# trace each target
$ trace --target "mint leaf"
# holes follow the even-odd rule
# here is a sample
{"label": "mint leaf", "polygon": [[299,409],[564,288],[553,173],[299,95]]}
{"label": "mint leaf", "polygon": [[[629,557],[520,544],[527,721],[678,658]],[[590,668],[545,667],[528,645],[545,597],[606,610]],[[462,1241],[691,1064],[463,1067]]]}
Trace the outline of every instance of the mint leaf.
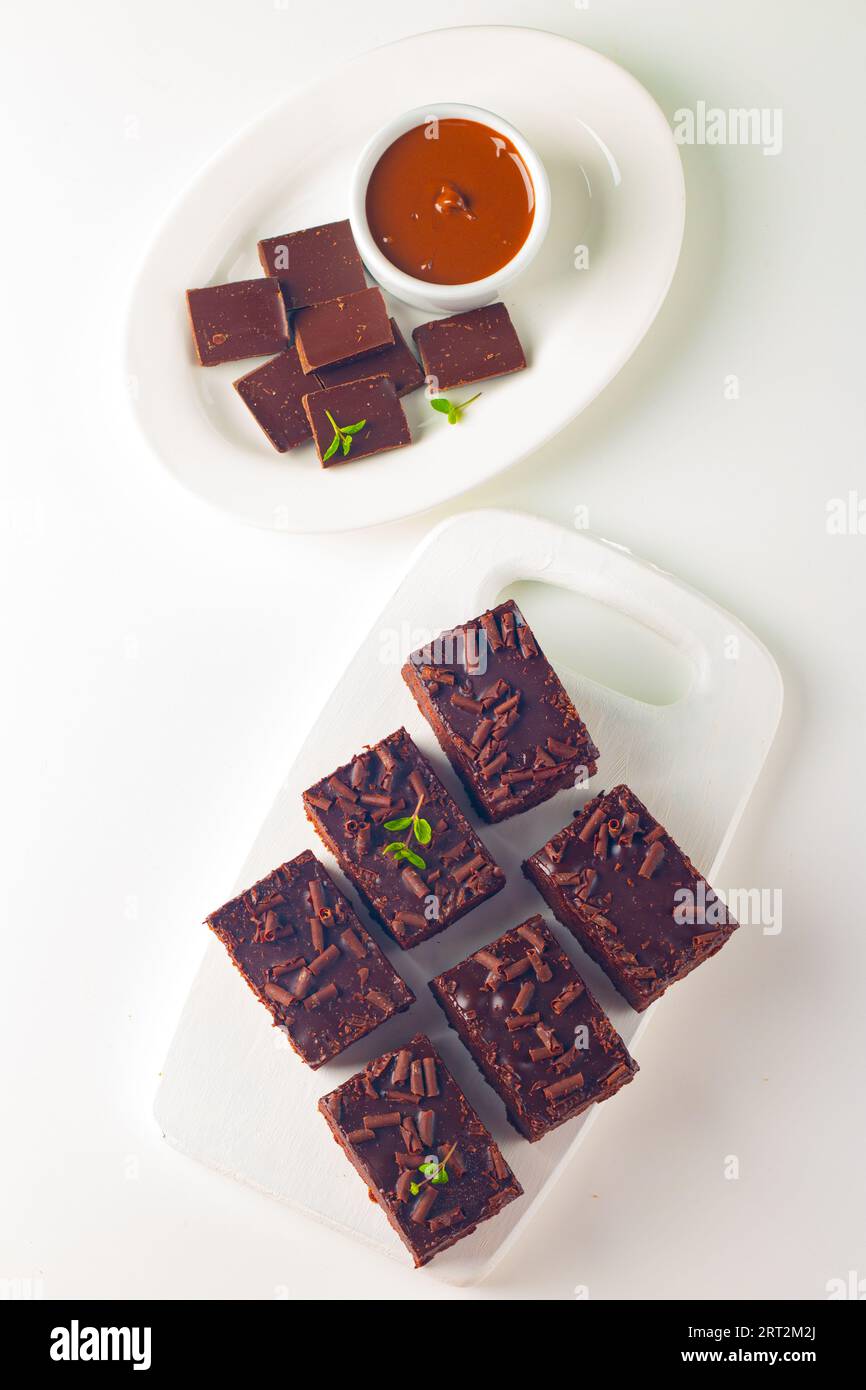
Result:
{"label": "mint leaf", "polygon": [[432,828],[427,820],[417,816],[414,821],[414,834],[415,838],[420,844],[425,845],[429,844],[432,838]]}
{"label": "mint leaf", "polygon": [[366,426],[367,422],[365,418],[354,424],[347,426],[341,427],[342,434],[353,435],[357,433]]}
{"label": "mint leaf", "polygon": [[408,828],[412,822],[412,818],[407,816],[384,822],[384,829],[393,832],[404,830]]}
{"label": "mint leaf", "polygon": [[406,847],[402,841],[394,841],[384,846],[382,850],[383,854],[395,853],[395,857],[401,857]]}
{"label": "mint leaf", "polygon": [[426,869],[426,863],[423,858],[404,846],[403,853],[400,857],[408,860],[414,867],[422,870]]}
{"label": "mint leaf", "polygon": [[330,459],[334,454],[339,446],[340,442],[340,436],[335,434],[334,438],[331,443],[326,452],[322,457],[322,461],[323,463]]}
{"label": "mint leaf", "polygon": [[446,414],[450,412],[453,408],[450,401],[444,397],[438,397],[430,400],[430,404],[433,409]]}

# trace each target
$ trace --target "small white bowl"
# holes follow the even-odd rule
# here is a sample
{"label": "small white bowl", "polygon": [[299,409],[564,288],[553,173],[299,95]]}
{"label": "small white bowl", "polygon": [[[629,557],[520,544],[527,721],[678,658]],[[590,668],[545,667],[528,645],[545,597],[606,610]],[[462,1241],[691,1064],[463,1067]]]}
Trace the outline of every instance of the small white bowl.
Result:
{"label": "small white bowl", "polygon": [[[497,298],[505,287],[531,263],[546,235],[550,218],[550,190],[546,171],[534,149],[514,127],[494,113],[473,106],[456,103],[435,103],[395,117],[368,142],[355,165],[350,187],[350,225],[362,259],[373,278],[389,293],[404,302],[424,310],[449,313],[462,312],[488,304]],[[366,195],[369,178],[381,155],[402,134],[435,118],[454,118],[470,120],[486,125],[509,139],[524,161],[533,183],[535,198],[533,222],[526,240],[513,258],[492,275],[466,284],[437,284],[419,279],[400,270],[380,251],[371,234],[366,217]]]}

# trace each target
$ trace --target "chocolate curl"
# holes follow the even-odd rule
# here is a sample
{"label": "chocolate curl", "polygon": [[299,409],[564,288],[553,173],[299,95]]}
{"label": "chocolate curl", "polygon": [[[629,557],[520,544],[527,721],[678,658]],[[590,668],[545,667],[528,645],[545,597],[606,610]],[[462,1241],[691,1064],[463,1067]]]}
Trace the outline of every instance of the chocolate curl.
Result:
{"label": "chocolate curl", "polygon": [[486,864],[485,857],[481,854],[477,854],[471,859],[452,871],[452,876],[457,883],[462,883],[470,877]]}
{"label": "chocolate curl", "polygon": [[505,700],[494,707],[493,713],[498,719],[516,709],[521,698],[521,691],[518,690],[512,694]]}
{"label": "chocolate curl", "polygon": [[520,925],[517,929],[517,934],[523,939],[529,942],[539,953],[543,953],[546,945],[545,939],[542,933],[531,922],[527,922]]}
{"label": "chocolate curl", "polygon": [[650,845],[645,858],[638,871],[638,876],[647,879],[651,878],[665,856],[664,846],[657,840]]}
{"label": "chocolate curl", "polygon": [[411,1063],[410,1080],[410,1088],[413,1094],[417,1096],[425,1096],[425,1087],[421,1062],[416,1060]]}
{"label": "chocolate curl", "polygon": [[387,742],[383,742],[375,746],[375,751],[386,772],[393,771],[397,765],[397,760]]}
{"label": "chocolate curl", "polygon": [[316,977],[340,958],[340,952],[336,944],[332,943],[324,951],[309,962],[307,969]]}
{"label": "chocolate curl", "polygon": [[487,637],[488,644],[493,652],[499,651],[503,645],[503,641],[493,612],[488,612],[483,615],[480,620],[481,625]]}
{"label": "chocolate curl", "polygon": [[491,971],[498,974],[502,968],[500,960],[490,951],[485,948],[475,952],[474,959]]}
{"label": "chocolate curl", "polygon": [[360,756],[352,762],[350,777],[350,784],[356,791],[365,785],[367,774],[366,760]]}
{"label": "chocolate curl", "polygon": [[405,867],[401,876],[406,885],[417,898],[422,898],[427,896],[428,892],[428,886],[413,867]]}
{"label": "chocolate curl", "polygon": [[425,928],[428,924],[427,919],[421,914],[411,912],[403,910],[397,913],[392,924],[398,932],[406,927]]}
{"label": "chocolate curl", "polygon": [[558,1055],[562,1053],[563,1047],[552,1028],[540,1022],[535,1029],[537,1035],[547,1050],[552,1055]]}
{"label": "chocolate curl", "polygon": [[518,639],[522,655],[526,659],[530,659],[539,655],[539,649],[532,633],[528,626],[524,623],[519,629],[518,634]]}
{"label": "chocolate curl", "polygon": [[578,833],[578,839],[583,843],[588,843],[593,837],[598,827],[604,819],[605,813],[603,806],[599,805],[589,816],[581,829]]}
{"label": "chocolate curl", "polygon": [[309,893],[314,913],[321,921],[328,921],[332,916],[322,884],[318,879],[311,879],[309,885]]}
{"label": "chocolate curl", "polygon": [[512,609],[505,609],[501,616],[501,625],[503,642],[507,648],[512,648],[516,645],[515,640],[515,617]]}
{"label": "chocolate curl", "polygon": [[513,1015],[506,1019],[506,1027],[509,1031],[513,1031],[527,1027],[531,1027],[540,1021],[540,1013],[537,1012],[521,1016]]}
{"label": "chocolate curl", "polygon": [[293,1006],[297,1001],[289,992],[274,983],[269,982],[264,985],[264,994],[270,999],[285,1006]]}
{"label": "chocolate curl", "polygon": [[305,999],[304,1004],[305,1009],[310,1010],[316,1009],[325,1003],[332,1001],[338,994],[337,986],[331,982]]}
{"label": "chocolate curl", "polygon": [[394,1153],[394,1158],[396,1165],[410,1173],[418,1168],[424,1160],[423,1153],[406,1153],[398,1151]]}
{"label": "chocolate curl", "polygon": [[439,1093],[436,1063],[434,1057],[425,1057],[423,1060],[423,1073],[427,1097],[436,1097]]}
{"label": "chocolate curl", "polygon": [[411,1115],[404,1115],[401,1127],[401,1133],[408,1150],[414,1154],[419,1154],[422,1150],[422,1143],[416,1127],[415,1122]]}
{"label": "chocolate curl", "polygon": [[315,981],[314,977],[305,966],[300,971],[296,979],[291,987],[291,992],[297,1000],[304,999],[314,985]]}
{"label": "chocolate curl", "polygon": [[366,792],[361,795],[360,800],[362,804],[369,807],[390,810],[393,806],[393,798],[387,794],[371,792]]}
{"label": "chocolate curl", "polygon": [[574,980],[551,1002],[552,1011],[558,1015],[564,1012],[584,991],[585,987],[581,981]]}
{"label": "chocolate curl", "polygon": [[530,981],[526,981],[520,988],[512,1006],[512,1011],[516,1014],[521,1015],[525,1015],[527,1007],[531,1001],[535,991],[535,984]]}
{"label": "chocolate curl", "polygon": [[413,770],[408,779],[409,785],[417,798],[420,799],[426,796],[427,790],[424,780],[420,771],[417,768]]}
{"label": "chocolate curl", "polygon": [[459,1207],[455,1207],[445,1213],[441,1213],[431,1218],[428,1224],[431,1232],[435,1232],[441,1229],[445,1229],[464,1219],[463,1209]]}
{"label": "chocolate curl", "polygon": [[487,780],[494,776],[508,761],[508,756],[507,752],[503,751],[483,766],[481,770],[481,776]]}
{"label": "chocolate curl", "polygon": [[401,1122],[401,1117],[399,1112],[386,1112],[364,1116],[364,1125],[367,1129],[374,1130],[394,1126],[399,1127]]}
{"label": "chocolate curl", "polygon": [[607,822],[603,822],[599,826],[594,845],[594,853],[596,857],[605,859],[608,853],[609,831],[609,827]]}
{"label": "chocolate curl", "polygon": [[480,750],[486,742],[494,726],[494,721],[489,718],[485,718],[480,721],[471,737],[471,743],[474,748]]}
{"label": "chocolate curl", "polygon": [[451,704],[458,708],[468,712],[479,714],[483,713],[484,708],[481,702],[456,690],[451,696]]}
{"label": "chocolate curl", "polygon": [[502,976],[504,980],[509,981],[518,978],[527,972],[531,967],[531,963],[528,955],[525,955],[505,967],[502,971]]}
{"label": "chocolate curl", "polygon": [[436,1200],[437,1196],[436,1188],[428,1184],[423,1190],[412,1211],[410,1219],[416,1224],[420,1224],[426,1221],[429,1212]]}
{"label": "chocolate curl", "polygon": [[553,1101],[583,1087],[584,1079],[582,1072],[576,1072],[559,1080],[544,1088],[544,1095],[548,1100]]}
{"label": "chocolate curl", "polygon": [[387,1012],[391,1006],[391,1000],[384,994],[380,991],[375,989],[369,989],[365,997],[384,1012]]}
{"label": "chocolate curl", "polygon": [[661,825],[657,824],[644,836],[644,841],[647,846],[651,845],[662,838],[665,833],[664,829]]}
{"label": "chocolate curl", "polygon": [[312,945],[317,954],[322,952],[324,948],[324,929],[321,922],[318,917],[312,917],[309,921]]}
{"label": "chocolate curl", "polygon": [[528,952],[528,961],[535,973],[537,980],[542,983],[547,982],[552,978],[553,971],[550,966],[536,950],[532,949]]}
{"label": "chocolate curl", "polygon": [[411,1059],[411,1052],[407,1049],[401,1049],[397,1054],[393,1074],[393,1080],[395,1084],[400,1084],[408,1078]]}
{"label": "chocolate curl", "polygon": [[407,1202],[411,1194],[411,1187],[413,1180],[411,1171],[403,1170],[400,1175],[397,1182],[395,1192],[396,1199],[401,1202]]}
{"label": "chocolate curl", "polygon": [[348,1142],[354,1145],[356,1145],[371,1141],[375,1138],[375,1133],[371,1130],[364,1128],[348,1132],[346,1136]]}
{"label": "chocolate curl", "polygon": [[311,792],[307,794],[307,801],[318,809],[324,812],[329,811],[334,801],[326,797],[320,793]]}
{"label": "chocolate curl", "polygon": [[542,768],[549,768],[555,766],[555,761],[544,748],[536,744],[536,752],[533,767],[537,769]]}
{"label": "chocolate curl", "polygon": [[329,778],[328,785],[337,798],[353,803],[357,801],[357,793],[337,776],[334,775]]}
{"label": "chocolate curl", "polygon": [[365,957],[367,953],[367,948],[365,944],[351,928],[347,928],[340,934],[340,939],[347,951],[357,959],[361,959]]}
{"label": "chocolate curl", "polygon": [[396,1089],[388,1089],[383,1092],[384,1097],[398,1104],[408,1105],[414,1108],[417,1104],[417,1098],[410,1094],[409,1092]]}
{"label": "chocolate curl", "polygon": [[419,1112],[418,1121],[418,1129],[421,1140],[424,1145],[429,1148],[433,1142],[435,1130],[435,1113],[431,1110],[424,1110]]}
{"label": "chocolate curl", "polygon": [[457,844],[441,854],[442,863],[448,864],[459,861],[465,852],[469,844],[468,838],[465,838]]}

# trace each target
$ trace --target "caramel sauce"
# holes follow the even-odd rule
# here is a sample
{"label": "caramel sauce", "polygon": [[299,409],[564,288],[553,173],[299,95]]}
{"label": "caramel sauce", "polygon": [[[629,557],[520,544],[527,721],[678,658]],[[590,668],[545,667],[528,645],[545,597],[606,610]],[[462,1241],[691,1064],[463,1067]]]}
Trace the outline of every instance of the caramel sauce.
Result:
{"label": "caramel sauce", "polygon": [[525,242],[534,221],[535,197],[531,177],[518,151],[508,139],[484,124],[464,119],[443,118],[409,130],[386,149],[371,173],[366,196],[366,215],[372,237],[384,255],[402,271],[424,281],[441,284],[466,284],[493,274],[512,259]]}

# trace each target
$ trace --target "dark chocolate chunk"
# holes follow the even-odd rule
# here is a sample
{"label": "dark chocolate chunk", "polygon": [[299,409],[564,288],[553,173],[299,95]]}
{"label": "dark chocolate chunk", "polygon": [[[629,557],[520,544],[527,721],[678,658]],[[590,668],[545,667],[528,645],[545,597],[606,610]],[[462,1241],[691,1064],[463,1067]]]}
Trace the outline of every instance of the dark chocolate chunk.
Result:
{"label": "dark chocolate chunk", "polygon": [[[470,1233],[523,1192],[495,1142],[425,1035],[417,1035],[399,1052],[386,1053],[319,1101],[318,1107],[335,1138],[419,1267]],[[393,1089],[403,1085],[407,1066],[417,1067],[423,1089],[416,1095]]]}
{"label": "dark chocolate chunk", "polygon": [[424,375],[395,320],[391,318],[390,322],[394,338],[394,343],[353,361],[320,368],[316,371],[316,376],[322,387],[331,387],[369,376],[384,374],[393,380],[397,395],[401,397],[424,385]]}
{"label": "dark chocolate chunk", "polygon": [[284,1029],[294,1050],[314,1070],[415,1002],[413,993],[398,975],[315,856],[307,850],[207,917],[207,923],[227,948],[233,962],[279,1027]]}
{"label": "dark chocolate chunk", "polygon": [[401,673],[481,816],[494,823],[534,806],[595,773],[598,752],[574,706],[514,601],[510,601],[445,634],[410,655]]}
{"label": "dark chocolate chunk", "polygon": [[292,347],[235,381],[234,387],[274,447],[281,452],[285,452],[310,439],[311,431],[309,420],[303,406],[303,397],[309,392],[309,378],[301,368],[296,349]]}
{"label": "dark chocolate chunk", "polygon": [[[506,878],[404,728],[400,729],[303,793],[308,818],[375,917],[402,948],[409,948],[445,929],[502,888]],[[421,863],[398,851],[401,844]],[[425,823],[413,829],[413,815]],[[386,828],[395,821],[407,822],[398,828]]]}
{"label": "dark chocolate chunk", "polygon": [[369,288],[354,294],[343,296],[299,310],[294,317],[295,341],[303,370],[308,373],[328,365],[355,359],[394,342],[394,336],[381,289]]}
{"label": "dark chocolate chunk", "polygon": [[610,1098],[639,1069],[616,1031],[541,918],[535,916],[430,982],[431,990],[487,1081],[502,1099],[512,1125],[530,1141],[536,1141],[595,1102]]}
{"label": "dark chocolate chunk", "polygon": [[200,366],[208,366],[255,356],[268,356],[286,348],[288,341],[288,320],[278,281],[274,279],[256,279],[196,289],[187,291],[187,302],[195,349]]}
{"label": "dark chocolate chunk", "polygon": [[621,785],[590,800],[574,820],[524,863],[524,873],[534,883],[559,920],[608,975],[614,985],[636,1010],[642,1011],[674,983],[720,949],[738,925],[722,901],[673,840],[628,787]]}
{"label": "dark chocolate chunk", "polygon": [[413,336],[419,351],[426,377],[439,390],[465,385],[518,371],[526,367],[525,355],[507,310],[502,303],[488,306],[427,323],[415,329]]}
{"label": "dark chocolate chunk", "polygon": [[363,290],[366,285],[362,263],[347,219],[265,239],[258,243],[259,258],[265,274],[279,279],[287,308],[296,309]]}
{"label": "dark chocolate chunk", "polygon": [[[304,409],[310,425],[320,462],[326,467],[342,463],[350,463],[367,456],[401,447],[412,443],[405,414],[397,396],[393,381],[387,376],[375,376],[308,393],[304,398]],[[350,436],[352,443],[347,454],[340,444],[330,457],[326,456],[335,436],[334,426],[327,414],[342,428],[364,422],[363,427]]]}

